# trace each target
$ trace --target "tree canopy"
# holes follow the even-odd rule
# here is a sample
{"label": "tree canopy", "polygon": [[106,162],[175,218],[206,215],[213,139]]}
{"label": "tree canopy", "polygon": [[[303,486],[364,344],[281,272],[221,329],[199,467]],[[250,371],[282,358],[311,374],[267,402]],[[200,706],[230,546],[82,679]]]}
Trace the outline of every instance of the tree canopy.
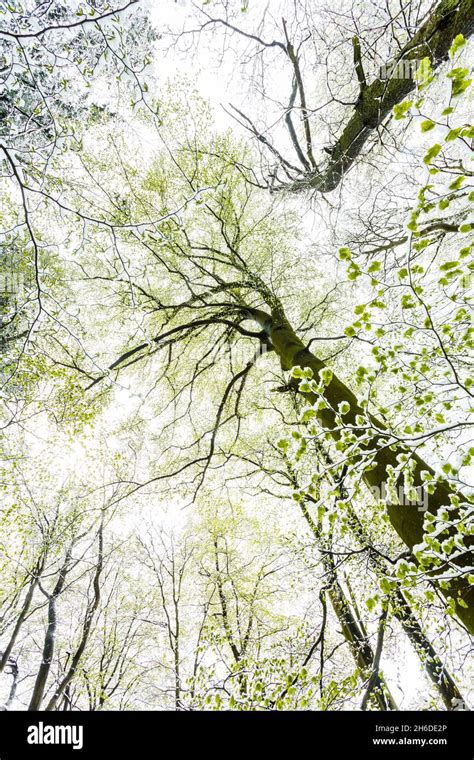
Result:
{"label": "tree canopy", "polygon": [[0,9],[1,136],[0,334],[2,353],[2,508],[0,514],[0,699],[5,710],[329,710],[468,709],[472,701],[472,636],[474,632],[474,565],[472,308],[473,250],[472,0],[417,2],[344,0],[338,8],[326,3],[216,0],[191,4],[67,0],[46,3],[10,2]]}

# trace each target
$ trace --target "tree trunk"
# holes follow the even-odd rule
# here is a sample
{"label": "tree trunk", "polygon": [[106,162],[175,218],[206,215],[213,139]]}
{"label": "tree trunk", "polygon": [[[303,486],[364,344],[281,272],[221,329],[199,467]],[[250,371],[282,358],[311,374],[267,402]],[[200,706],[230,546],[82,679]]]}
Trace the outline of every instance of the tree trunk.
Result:
{"label": "tree trunk", "polygon": [[55,710],[59,699],[70,685],[75,675],[87,644],[92,627],[93,619],[100,603],[101,594],[100,591],[100,579],[103,568],[103,530],[104,524],[102,515],[102,519],[98,534],[98,556],[93,578],[92,583],[93,589],[92,600],[87,606],[80,640],[76,650],[72,656],[71,663],[66,673],[60,682],[45,709],[49,711]]}
{"label": "tree trunk", "polygon": [[7,664],[16,642],[19,633],[29,611],[35,590],[38,584],[39,579],[43,569],[44,563],[44,556],[37,564],[32,572],[32,576],[22,607],[15,624],[11,637],[0,658],[0,673],[2,672]]}
{"label": "tree trunk", "polygon": [[[338,580],[333,554],[329,551],[324,550],[320,531],[309,513],[306,502],[300,502],[302,513],[321,550],[322,563],[328,578],[329,585],[328,594],[332,606],[340,624],[344,637],[348,643],[357,666],[360,670],[363,679],[370,679],[375,661],[374,653],[366,635],[355,616]],[[398,709],[394,699],[389,690],[381,673],[377,672],[373,684],[372,692],[380,709],[384,711]]]}
{"label": "tree trunk", "polygon": [[[397,588],[391,595],[391,605],[393,614],[399,621],[405,633],[409,639],[429,677],[437,689],[447,709],[466,709],[466,704],[455,682],[420,625],[401,589]],[[382,557],[372,550],[364,529],[352,507],[349,511],[349,522],[354,534],[362,546],[367,546],[369,562],[380,579],[389,575],[386,563]]]}
{"label": "tree trunk", "polygon": [[[424,632],[402,590],[398,586],[390,596],[391,607],[393,614],[398,620],[416,652],[431,681],[435,686],[448,710],[459,709],[467,709],[466,704],[455,682],[428,638]],[[351,503],[348,510],[348,522],[354,536],[362,547],[367,547],[369,563],[380,580],[390,575],[387,564],[383,557],[375,551],[365,529],[355,511]],[[320,454],[325,463],[331,467],[332,462],[329,455],[320,447]],[[342,486],[341,491],[343,498],[347,499],[347,493]]]}
{"label": "tree trunk", "polygon": [[[256,309],[248,309],[249,316],[259,324],[267,336],[280,361],[283,370],[290,370],[294,367],[309,367],[316,376],[326,366],[324,362],[307,349],[303,342],[295,333],[282,311],[277,304],[272,314]],[[411,496],[404,491],[403,477],[396,484],[404,494],[405,505],[386,503],[386,508],[390,522],[404,543],[412,550],[414,546],[422,541],[424,534],[424,514],[411,504]],[[334,375],[324,390],[324,397],[330,408],[326,408],[318,412],[318,419],[323,428],[331,432],[336,441],[339,436],[334,411],[343,400],[350,405],[350,410],[345,416],[346,423],[357,428],[356,416],[365,414],[353,392]],[[376,487],[380,494],[384,493],[389,476],[389,467],[399,467],[397,455],[409,452],[409,447],[398,444],[390,448],[381,434],[370,442],[371,467],[364,470],[363,477],[369,487]],[[466,577],[453,578],[448,589],[439,588],[448,599],[454,599],[456,603],[456,613],[470,633],[474,634],[474,587],[470,585]],[[441,480],[429,496],[428,511],[434,514],[443,506],[450,506],[450,496],[455,493],[445,481]],[[410,452],[410,458],[414,460],[413,485],[421,490],[424,482],[420,474],[424,471],[434,477],[434,472],[416,453]],[[451,562],[461,575],[467,576],[467,569],[472,563],[472,548],[474,537],[466,537],[465,541],[470,549]],[[370,422],[382,432],[386,426],[371,415]],[[315,394],[305,392],[304,397],[312,404],[319,399]],[[452,509],[451,514],[453,519],[459,518],[459,509]],[[466,606],[459,605],[460,598]],[[361,443],[361,450],[368,449]]]}
{"label": "tree trunk", "polygon": [[63,589],[68,571],[71,555],[71,549],[69,549],[64,562],[59,573],[58,579],[53,591],[49,596],[48,601],[48,623],[44,641],[42,660],[35,682],[28,710],[33,711],[40,710],[43,698],[47,680],[50,670],[54,652],[57,623],[56,601]]}
{"label": "tree trunk", "polygon": [[321,171],[308,172],[304,178],[295,181],[288,189],[295,191],[309,189],[324,193],[334,190],[359,155],[373,129],[379,126],[397,103],[407,96],[415,87],[415,73],[418,63],[425,57],[429,57],[434,68],[447,58],[453,40],[456,35],[461,34],[466,38],[472,34],[474,27],[474,0],[442,0],[418,31],[399,53],[396,60],[387,63],[387,71],[392,66],[401,65],[405,62],[413,62],[413,69],[408,77],[377,78],[368,87],[362,87],[358,102],[341,135],[331,150],[331,159]]}

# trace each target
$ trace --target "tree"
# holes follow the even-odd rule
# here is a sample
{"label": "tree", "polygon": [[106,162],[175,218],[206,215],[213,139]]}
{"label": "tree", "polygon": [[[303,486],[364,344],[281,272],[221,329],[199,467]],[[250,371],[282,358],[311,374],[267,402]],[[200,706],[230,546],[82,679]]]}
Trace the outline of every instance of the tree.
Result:
{"label": "tree", "polygon": [[[256,359],[262,349],[275,353],[284,371],[294,370],[293,379],[303,378],[304,382],[286,385],[304,394],[311,407],[309,411],[345,455],[344,466],[356,469],[356,477],[382,495],[386,486],[393,490],[400,489],[401,501],[389,500],[385,505],[390,522],[410,551],[423,540],[425,516],[421,510],[405,508],[412,502],[413,490],[426,488],[429,493],[428,515],[435,516],[442,507],[451,507],[453,522],[469,520],[469,508],[462,506],[463,496],[433,470],[415,450],[418,438],[414,436],[413,447],[369,410],[367,403],[360,404],[351,388],[337,377],[320,357],[308,348],[288,320],[282,301],[260,274],[266,255],[274,262],[273,247],[268,238],[269,224],[276,225],[268,210],[264,215],[251,214],[253,191],[239,175],[231,174],[219,156],[215,169],[207,158],[199,172],[200,151],[189,147],[178,165],[187,190],[195,193],[200,186],[219,185],[212,199],[200,203],[199,212],[206,221],[192,221],[187,226],[174,220],[161,228],[161,238],[143,241],[141,253],[150,254],[150,266],[173,272],[188,288],[189,298],[168,305],[142,282],[131,284],[152,309],[154,326],[161,312],[163,316],[158,330],[145,341],[130,347],[110,364],[108,371],[120,372],[164,349],[170,349],[182,341],[188,344],[205,330],[210,332],[215,350],[228,335],[239,335],[253,340],[257,347]],[[235,388],[237,402],[255,361],[251,359],[241,370],[232,373],[217,408],[213,430],[204,432],[196,443],[209,436],[208,451],[186,462],[175,474],[195,465],[201,466],[200,484],[212,460],[219,428],[238,416],[237,406],[230,418],[224,416],[228,401]],[[456,570],[447,585],[442,582],[440,587],[460,619],[472,632],[473,596],[467,576],[471,552],[465,549],[449,560]],[[153,180],[166,207],[177,205],[171,194],[171,175]],[[210,148],[209,154],[224,153],[236,163],[245,164],[245,160],[232,153],[232,146]],[[349,278],[359,276],[360,266],[350,263]],[[199,375],[204,355],[195,366],[194,379]],[[91,387],[106,377],[102,373],[92,382]],[[243,326],[246,321],[254,322],[254,329]],[[203,235],[202,224],[209,225]],[[183,393],[178,389],[175,400]]]}
{"label": "tree", "polygon": [[[217,8],[196,8],[198,27],[191,25],[178,36],[187,45],[189,36],[222,33],[223,58],[237,36],[246,47],[244,62],[253,65],[255,57],[261,62],[257,86],[262,89],[264,96],[280,105],[272,120],[257,127],[254,118],[232,105],[235,118],[265,150],[263,181],[272,190],[331,192],[337,187],[377,131],[379,136],[396,107],[426,75],[419,63],[428,59],[434,69],[447,59],[453,39],[459,34],[468,37],[474,31],[474,10],[471,0],[442,0],[435,4],[408,3],[403,9],[389,3],[381,8],[367,7],[367,15],[358,8],[359,19],[348,5],[341,9],[344,52],[346,62],[353,47],[352,85],[348,88],[340,75],[330,87],[332,72],[327,64],[327,85],[323,104],[320,91],[315,94],[312,79],[314,69],[324,69],[322,46],[329,60],[334,45],[341,46],[341,29],[336,40],[331,36],[338,19],[323,17],[326,35],[320,32],[321,16],[314,16],[305,2],[297,2],[291,21],[277,19],[265,9],[251,8],[249,24],[231,3],[221,3],[223,16],[219,16]],[[280,88],[274,93],[266,87],[267,78],[271,83],[270,71],[281,59],[290,72],[291,93],[286,104],[281,103]],[[333,120],[335,113],[341,114],[336,127],[330,122],[330,145],[320,140],[320,132],[327,134],[327,119]],[[275,147],[282,135],[273,126],[283,121],[287,134],[282,149]],[[296,128],[293,120],[296,115],[298,120]],[[374,14],[381,16],[375,23]]]}
{"label": "tree", "polygon": [[[78,208],[65,208],[61,203],[61,180],[53,181],[50,172],[52,165],[60,165],[69,154],[81,148],[81,122],[89,119],[93,124],[114,113],[112,101],[101,104],[100,83],[105,80],[116,80],[115,99],[119,98],[122,79],[130,80],[137,102],[145,102],[147,86],[141,75],[150,61],[149,50],[154,34],[146,18],[138,9],[138,0],[131,0],[111,5],[106,2],[65,2],[55,1],[26,8],[21,4],[10,3],[0,10],[0,72],[5,90],[1,103],[0,162],[3,183],[14,202],[7,205],[2,223],[5,233],[1,246],[2,277],[6,282],[5,316],[2,320],[1,330],[11,355],[7,363],[7,376],[15,372],[16,356],[23,353],[39,322],[43,317],[54,320],[57,316],[54,301],[50,301],[48,269],[54,266],[36,225],[42,213],[42,200],[55,198],[64,213],[85,221]],[[125,27],[121,20],[132,15],[134,22]]]}
{"label": "tree", "polygon": [[[340,10],[282,1],[282,13],[224,2],[184,10],[185,27],[166,29],[161,15],[159,40],[137,1],[118,7],[55,2],[25,12],[10,6],[0,44],[8,61],[3,172],[2,244],[22,287],[3,291],[2,425],[9,432],[2,446],[2,483],[6,506],[0,522],[0,563],[5,580],[0,597],[0,698],[6,709],[89,710],[160,708],[179,710],[397,709],[398,705],[463,710],[469,701],[468,634],[474,632],[472,497],[469,493],[472,330],[468,303],[471,280],[471,80],[467,61],[473,12],[471,2],[343,4]],[[196,72],[203,53],[225,78],[229,63],[253,63],[245,106],[238,102],[227,130],[221,129],[213,110],[183,77],[165,83],[160,66],[164,47],[177,65],[185,44]],[[415,678],[394,665],[409,657]],[[80,66],[83,79],[73,83],[74,67]]]}

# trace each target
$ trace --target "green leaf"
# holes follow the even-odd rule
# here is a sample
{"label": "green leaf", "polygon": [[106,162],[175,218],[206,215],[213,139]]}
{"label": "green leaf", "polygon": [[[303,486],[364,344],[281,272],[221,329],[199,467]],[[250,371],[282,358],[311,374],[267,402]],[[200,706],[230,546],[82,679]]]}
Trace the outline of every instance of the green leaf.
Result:
{"label": "green leaf", "polygon": [[340,414],[343,415],[347,414],[350,410],[350,406],[349,402],[345,401],[343,401],[339,403],[338,408]]}
{"label": "green leaf", "polygon": [[418,85],[418,89],[421,90],[423,89],[432,81],[433,77],[431,63],[430,59],[428,57],[424,57],[421,61],[419,66],[415,75],[415,79]]}
{"label": "green leaf", "polygon": [[421,131],[423,132],[427,132],[434,128],[435,127],[435,123],[431,120],[426,120],[422,122],[421,123]]}
{"label": "green leaf", "polygon": [[401,301],[401,305],[403,309],[410,309],[415,308],[416,304],[416,303],[412,298],[410,294],[405,294],[404,296],[403,294]]}
{"label": "green leaf", "polygon": [[391,593],[392,589],[392,583],[386,578],[382,578],[380,581],[380,587],[381,591],[385,594],[387,594]]}
{"label": "green leaf", "polygon": [[465,79],[461,81],[455,80],[452,84],[452,95],[457,96],[463,93],[472,83],[472,79]]}
{"label": "green leaf", "polygon": [[469,73],[469,69],[460,67],[456,67],[449,72],[448,76],[452,81],[452,95],[457,96],[464,92],[468,88],[472,82],[472,79],[467,78]]}
{"label": "green leaf", "polygon": [[332,370],[327,367],[326,367],[321,370],[320,369],[319,375],[321,379],[325,386],[327,386],[331,383],[333,376]]}
{"label": "green leaf", "polygon": [[393,112],[395,120],[400,120],[404,118],[412,105],[413,101],[409,100],[405,100],[398,104],[393,107]]}
{"label": "green leaf", "polygon": [[368,268],[368,272],[371,273],[376,272],[381,270],[382,265],[380,261],[373,261]]}
{"label": "green leaf", "polygon": [[450,53],[451,58],[454,58],[456,54],[465,44],[465,39],[462,34],[458,34],[454,39],[450,48],[449,55]]}
{"label": "green leaf", "polygon": [[465,179],[465,175],[459,175],[449,186],[450,191],[451,190],[455,190],[459,189],[462,185]]}
{"label": "green leaf", "polygon": [[433,158],[434,158],[440,153],[441,149],[441,145],[437,143],[432,146],[429,149],[425,155],[423,160],[426,165],[430,164]]}
{"label": "green leaf", "polygon": [[456,67],[451,70],[447,75],[449,79],[456,80],[462,80],[469,75],[469,69],[464,67]]}
{"label": "green leaf", "polygon": [[298,366],[296,366],[292,368],[291,372],[291,376],[294,378],[303,378],[305,377],[305,373],[303,369]]}
{"label": "green leaf", "polygon": [[445,138],[446,143],[447,142],[454,141],[459,135],[461,131],[461,127],[457,127],[459,128],[452,129],[449,131]]}
{"label": "green leaf", "polygon": [[366,600],[366,605],[370,613],[371,612],[372,612],[376,606],[377,602],[377,600],[375,597],[371,597]]}

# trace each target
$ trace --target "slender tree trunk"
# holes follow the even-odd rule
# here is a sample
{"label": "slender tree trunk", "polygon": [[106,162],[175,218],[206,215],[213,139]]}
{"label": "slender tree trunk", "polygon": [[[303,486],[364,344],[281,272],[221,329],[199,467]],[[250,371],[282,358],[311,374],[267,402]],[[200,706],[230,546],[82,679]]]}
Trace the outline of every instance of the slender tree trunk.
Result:
{"label": "slender tree trunk", "polygon": [[32,573],[32,577],[21,609],[16,622],[11,636],[4,650],[0,659],[0,673],[3,671],[9,659],[14,647],[21,628],[26,617],[29,611],[35,590],[37,587],[44,563],[44,557],[37,564]]}
{"label": "slender tree trunk", "polygon": [[380,617],[376,648],[374,658],[372,672],[369,679],[366,691],[363,697],[361,705],[361,710],[366,710],[369,704],[370,698],[375,689],[376,689],[380,671],[380,664],[383,647],[384,636],[389,605],[387,600],[385,599],[381,617]]}
{"label": "slender tree trunk", "polygon": [[228,613],[227,602],[223,586],[218,554],[219,554],[217,537],[214,540],[216,574],[216,580],[221,609],[223,623],[224,629],[228,643],[233,655],[235,662],[238,663],[241,657],[241,653],[237,645],[234,640],[231,627]]}
{"label": "slender tree trunk", "polygon": [[[248,641],[242,645],[238,645],[233,634],[228,612],[227,601],[222,580],[222,576],[219,563],[218,537],[214,537],[214,542],[215,556],[216,580],[222,615],[224,629],[227,640],[236,664],[238,665],[245,654]],[[247,678],[243,673],[239,673],[237,677],[241,694],[244,695],[247,693]],[[249,611],[250,619],[248,625],[248,631],[249,637],[252,621],[252,610]]]}
{"label": "slender tree trunk", "polygon": [[390,692],[382,674],[377,670],[377,675],[373,675],[375,656],[366,634],[356,618],[338,580],[334,557],[330,550],[325,550],[320,530],[312,518],[308,510],[307,503],[303,501],[300,505],[302,513],[321,550],[321,557],[323,566],[328,577],[328,595],[332,606],[340,624],[344,637],[348,643],[357,666],[360,670],[362,678],[367,679],[373,678],[371,691],[376,700],[380,710],[398,710],[396,703]]}
{"label": "slender tree trunk", "polygon": [[11,669],[12,681],[9,693],[7,700],[3,709],[9,710],[15,698],[18,684],[19,670],[17,662],[13,660],[10,660],[9,665]]}
{"label": "slender tree trunk", "polygon": [[56,600],[61,593],[65,583],[71,556],[71,548],[69,548],[64,562],[59,573],[58,579],[52,593],[48,599],[48,623],[43,648],[42,661],[35,682],[28,710],[33,711],[40,710],[43,698],[47,680],[50,670],[54,651],[56,634],[57,622]]}
{"label": "slender tree trunk", "polygon": [[393,596],[393,612],[400,622],[425,668],[427,673],[439,692],[447,709],[466,709],[466,704],[454,680],[445,666],[415,617],[401,590],[397,590]]}
{"label": "slender tree trunk", "polygon": [[[447,709],[466,709],[466,704],[454,680],[438,655],[432,644],[412,611],[411,607],[401,589],[397,587],[392,593],[390,598],[393,615],[397,618],[415,650],[430,679],[437,689]],[[360,545],[367,548],[369,563],[378,577],[383,578],[390,575],[387,563],[374,549],[365,529],[355,511],[351,503],[347,511],[349,526]],[[330,457],[322,448],[318,447],[321,456],[328,465],[332,464]],[[343,486],[340,486],[342,495],[346,500],[348,495]]]}
{"label": "slender tree trunk", "polygon": [[[466,709],[466,703],[455,682],[420,625],[401,589],[397,588],[391,593],[390,600],[393,614],[397,618],[419,657],[422,664],[431,680],[437,689],[447,709]],[[351,503],[348,510],[348,520],[350,528],[361,546],[367,548],[369,562],[378,577],[383,578],[389,575],[387,564],[383,558],[374,550],[365,530]],[[302,503],[301,508],[306,521],[314,535],[318,538],[319,533],[317,527],[308,511],[306,503]],[[363,635],[367,635],[359,614],[355,598],[349,584],[349,590],[353,607],[356,613],[358,624]],[[332,465],[329,455],[318,446],[319,453],[327,465]],[[294,485],[298,487],[296,476],[286,459],[289,475]],[[348,498],[344,488],[340,486],[343,497]]]}
{"label": "slender tree trunk", "polygon": [[174,560],[174,554],[173,552],[172,567],[172,584],[173,602],[175,626],[174,633],[174,649],[173,653],[174,657],[175,694],[175,708],[177,711],[181,709],[181,678],[180,673],[181,669],[180,646],[181,648],[180,636],[181,624],[179,610],[179,601],[180,589],[177,593],[176,584],[176,570]]}
{"label": "slender tree trunk", "polygon": [[[418,621],[401,589],[397,588],[391,593],[392,612],[398,620],[418,655],[430,679],[436,687],[445,705],[448,710],[466,708],[466,704],[454,680],[440,658]],[[353,533],[362,545],[367,547],[369,561],[375,572],[380,578],[385,577],[389,574],[388,568],[382,557],[373,550],[364,529],[352,508],[349,511],[349,523],[352,529]]]}
{"label": "slender tree trunk", "polygon": [[88,641],[95,613],[99,605],[101,596],[100,589],[100,579],[103,568],[103,518],[102,520],[98,536],[98,557],[93,579],[93,595],[91,603],[88,604],[82,630],[82,634],[77,648],[71,659],[71,663],[65,675],[54,692],[45,709],[50,712],[55,709],[59,699],[69,686],[75,675]]}

